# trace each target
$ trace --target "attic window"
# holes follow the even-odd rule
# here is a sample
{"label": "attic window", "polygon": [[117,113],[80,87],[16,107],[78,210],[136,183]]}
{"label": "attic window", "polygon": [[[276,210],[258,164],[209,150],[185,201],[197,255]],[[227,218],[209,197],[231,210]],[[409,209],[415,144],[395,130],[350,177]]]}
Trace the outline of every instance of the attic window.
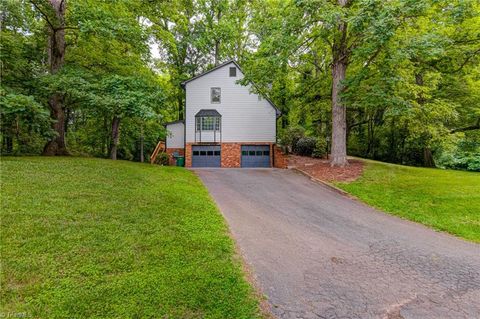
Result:
{"label": "attic window", "polygon": [[229,70],[229,76],[232,77],[236,77],[236,69],[237,71],[236,67],[230,67]]}

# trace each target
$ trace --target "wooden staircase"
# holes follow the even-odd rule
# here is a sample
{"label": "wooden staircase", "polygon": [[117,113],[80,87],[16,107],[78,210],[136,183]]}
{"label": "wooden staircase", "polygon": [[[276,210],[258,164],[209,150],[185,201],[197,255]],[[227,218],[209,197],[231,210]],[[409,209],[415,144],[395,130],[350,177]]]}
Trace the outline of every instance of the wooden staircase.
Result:
{"label": "wooden staircase", "polygon": [[165,152],[165,142],[163,141],[159,141],[150,157],[150,163],[152,164],[154,163],[157,156],[160,152]]}

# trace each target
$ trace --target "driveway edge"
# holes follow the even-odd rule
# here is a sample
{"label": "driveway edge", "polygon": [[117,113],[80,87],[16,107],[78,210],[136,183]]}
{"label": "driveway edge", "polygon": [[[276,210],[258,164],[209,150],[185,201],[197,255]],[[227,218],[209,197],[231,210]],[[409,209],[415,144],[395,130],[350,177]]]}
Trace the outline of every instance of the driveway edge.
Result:
{"label": "driveway edge", "polygon": [[323,185],[336,192],[344,196],[357,200],[359,200],[358,198],[343,190],[339,188],[328,182],[321,180],[302,170],[297,167],[291,167],[288,169],[291,169],[304,175],[309,178],[313,181]]}

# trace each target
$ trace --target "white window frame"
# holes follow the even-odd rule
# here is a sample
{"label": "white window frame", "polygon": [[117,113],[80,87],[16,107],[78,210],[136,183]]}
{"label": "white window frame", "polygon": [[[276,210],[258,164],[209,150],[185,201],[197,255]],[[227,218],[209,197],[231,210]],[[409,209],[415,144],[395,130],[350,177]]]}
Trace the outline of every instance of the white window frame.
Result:
{"label": "white window frame", "polygon": [[[219,131],[220,129],[220,117],[204,116],[206,117],[197,117],[196,119],[196,123],[195,127],[197,132],[202,131]],[[206,119],[212,119],[211,123],[208,122],[211,120],[205,121],[203,120]]]}
{"label": "white window frame", "polygon": [[[220,104],[221,102],[221,88],[219,87],[212,87],[211,90],[210,94],[211,104]],[[218,90],[219,94],[218,95],[218,101],[214,101],[214,90]]]}

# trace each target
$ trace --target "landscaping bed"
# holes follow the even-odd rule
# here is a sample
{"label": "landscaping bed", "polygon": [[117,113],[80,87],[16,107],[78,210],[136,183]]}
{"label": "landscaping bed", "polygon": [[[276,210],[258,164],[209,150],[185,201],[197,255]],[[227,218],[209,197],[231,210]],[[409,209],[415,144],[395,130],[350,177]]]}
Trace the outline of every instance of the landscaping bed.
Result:
{"label": "landscaping bed", "polygon": [[289,155],[289,167],[298,169],[305,172],[309,175],[326,182],[343,181],[341,182],[353,181],[360,177],[363,171],[364,164],[361,160],[353,159],[349,159],[349,165],[345,167],[331,167],[329,160],[325,159],[308,157],[307,156]]}

